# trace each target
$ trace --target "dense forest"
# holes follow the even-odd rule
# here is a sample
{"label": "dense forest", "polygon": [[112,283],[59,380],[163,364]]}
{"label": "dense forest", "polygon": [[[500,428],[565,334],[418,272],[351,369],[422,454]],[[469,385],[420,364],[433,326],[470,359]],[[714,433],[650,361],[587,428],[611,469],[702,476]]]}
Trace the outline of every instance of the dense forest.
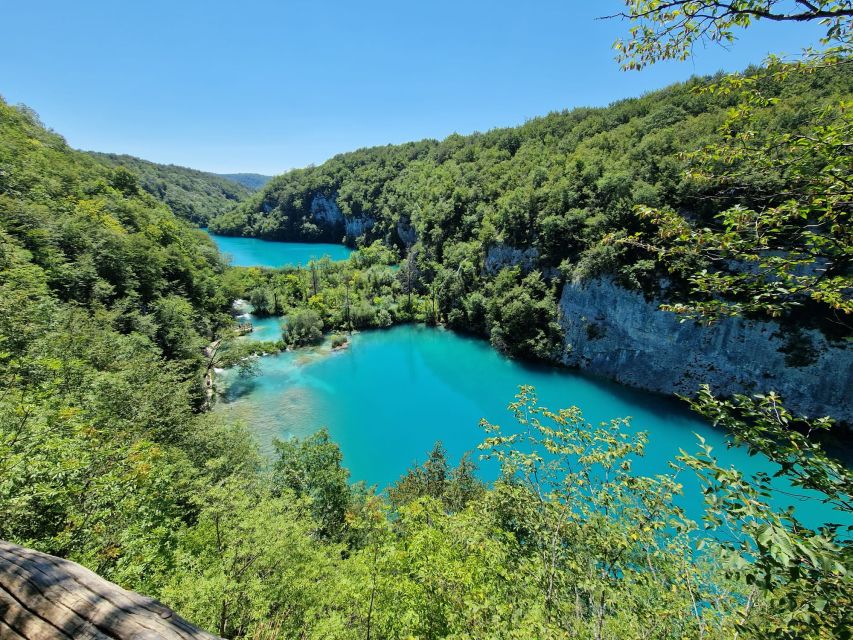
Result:
{"label": "dense forest", "polygon": [[217,174],[222,177],[242,185],[251,191],[255,191],[260,189],[272,179],[272,176],[268,176],[254,173],[235,173],[233,174]]}
{"label": "dense forest", "polygon": [[[160,599],[193,622],[226,638],[651,638],[849,639],[853,597],[851,528],[851,471],[824,452],[814,434],[834,429],[831,418],[807,419],[788,413],[776,395],[720,399],[701,387],[690,406],[754,453],[766,455],[794,487],[833,507],[839,521],[811,530],[790,510],[770,508],[770,477],[721,466],[704,442],[678,456],[671,473],[646,478],[632,469],[652,442],[628,429],[627,417],[590,425],[579,408],[541,407],[532,388],[521,387],[501,426],[483,420],[479,452],[450,462],[440,443],[386,492],[365,486],[343,469],[341,452],[325,431],[275,444],[273,454],[263,457],[244,425],[226,424],[212,411],[211,368],[237,365],[251,375],[253,349],[293,348],[318,340],[322,332],[421,320],[488,334],[495,345],[515,355],[548,357],[560,342],[555,318],[558,283],[607,273],[628,287],[657,291],[666,278],[676,312],[810,317],[844,335],[850,307],[850,95],[849,54],[803,67],[774,64],[731,78],[700,79],[608,107],[553,114],[513,129],[360,151],[275,178],[266,188],[210,221],[214,231],[282,239],[351,241],[359,247],[348,261],[281,270],[229,268],[207,235],[192,226],[230,199],[179,170],[74,151],[30,110],[0,102],[0,538],[80,562],[123,586]],[[231,302],[246,295],[259,313],[288,313],[283,343],[248,347],[239,338]],[[677,505],[684,473],[699,475],[706,511],[702,522],[692,522]],[[645,31],[623,49],[630,60],[678,55]],[[668,23],[671,3],[630,0],[634,10]],[[478,455],[497,461],[502,474],[487,485],[476,476]],[[187,198],[171,202],[151,184],[183,184]],[[752,259],[756,269],[732,267]]]}
{"label": "dense forest", "polygon": [[206,226],[211,218],[230,208],[235,204],[247,198],[261,183],[254,179],[254,174],[238,174],[250,176],[249,184],[245,184],[243,178],[215,174],[173,165],[158,164],[127,155],[89,152],[101,161],[114,167],[125,167],[134,173],[139,179],[140,187],[169,206],[173,213],[200,226]]}
{"label": "dense forest", "polygon": [[[556,325],[560,283],[610,275],[622,286],[679,300],[689,292],[689,274],[718,263],[700,255],[682,255],[666,264],[647,242],[632,241],[639,234],[650,233],[654,225],[638,213],[637,207],[666,207],[689,217],[696,225],[710,224],[721,207],[771,205],[785,198],[786,167],[745,167],[736,188],[691,173],[685,155],[719,142],[730,110],[744,108],[749,98],[742,93],[698,91],[714,79],[701,78],[599,109],[577,109],[532,120],[521,127],[431,141],[365,149],[337,156],[320,166],[292,171],[274,179],[265,189],[211,221],[210,229],[219,233],[305,241],[345,241],[365,248],[377,240],[404,259],[396,290],[407,305],[415,294],[415,308],[393,302],[381,284],[360,298],[362,307],[371,306],[369,327],[386,325],[388,319],[439,321],[453,328],[489,336],[495,346],[512,355],[551,359],[559,356],[560,335]],[[853,75],[847,64],[836,70],[781,76],[751,72],[770,102],[756,114],[763,135],[772,138],[809,122],[810,114],[853,97]],[[824,302],[809,300],[800,303],[794,318],[801,326],[817,325],[835,336],[849,334],[849,326],[823,320],[835,314]],[[294,306],[293,292],[259,280],[241,294],[284,301],[277,307]],[[762,317],[779,315],[757,307],[751,312]],[[328,294],[337,299],[345,295],[342,287]],[[313,302],[323,314],[323,299]],[[713,294],[732,295],[734,288]]]}

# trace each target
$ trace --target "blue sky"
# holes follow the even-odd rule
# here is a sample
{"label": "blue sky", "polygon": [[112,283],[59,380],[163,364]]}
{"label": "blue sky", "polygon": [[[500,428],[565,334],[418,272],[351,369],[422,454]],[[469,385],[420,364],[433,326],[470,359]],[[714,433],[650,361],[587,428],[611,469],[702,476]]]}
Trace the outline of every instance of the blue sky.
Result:
{"label": "blue sky", "polygon": [[816,27],[768,24],[751,29],[728,51],[715,46],[698,52],[691,62],[657,65],[641,72],[621,72],[613,57],[612,42],[627,31],[626,23],[594,19],[620,9],[621,0],[432,0],[428,2],[329,0],[191,0],[81,1],[0,0],[0,94],[10,103],[25,102],[76,148],[133,154],[153,161],[178,164],[211,171],[276,173],[324,160],[337,153],[362,147],[514,125],[550,111],[579,106],[596,106],[639,94],[697,74],[740,69],[772,52],[792,54],[817,39]]}

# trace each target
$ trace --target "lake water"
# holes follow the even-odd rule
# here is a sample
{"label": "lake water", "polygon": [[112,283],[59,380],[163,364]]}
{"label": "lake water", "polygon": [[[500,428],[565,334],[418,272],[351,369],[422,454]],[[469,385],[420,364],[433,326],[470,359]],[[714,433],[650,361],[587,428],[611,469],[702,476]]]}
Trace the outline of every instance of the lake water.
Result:
{"label": "lake water", "polygon": [[319,243],[302,243],[280,242],[251,238],[223,236],[207,232],[217,245],[220,251],[231,257],[231,265],[244,267],[255,266],[274,268],[288,266],[307,265],[309,261],[327,256],[335,261],[346,260],[353,250],[343,245]]}
{"label": "lake water", "polygon": [[[634,465],[639,474],[669,473],[668,464],[681,450],[697,451],[696,432],[706,439],[725,462],[747,471],[775,471],[765,458],[748,456],[744,449],[725,449],[726,436],[699,419],[676,400],[631,389],[565,369],[533,366],[506,358],[493,350],[487,342],[435,328],[408,325],[354,334],[350,348],[332,353],[328,345],[263,357],[256,378],[240,378],[233,370],[223,374],[226,391],[216,409],[247,424],[267,449],[273,438],[304,437],[325,426],[340,447],[353,479],[384,487],[398,479],[414,462],[422,462],[437,439],[443,441],[453,465],[464,452],[474,450],[484,435],[478,425],[481,417],[510,429],[514,423],[506,408],[521,384],[535,385],[541,404],[555,410],[577,404],[591,423],[630,415],[634,429],[650,432],[646,456]],[[804,521],[814,524],[839,519],[814,499],[803,502],[782,494],[776,504],[795,504]],[[681,502],[690,517],[699,518],[703,504],[693,475],[686,471],[681,478],[688,496]],[[492,479],[497,470],[486,465],[481,474]],[[277,323],[263,329],[277,337]]]}
{"label": "lake water", "polygon": [[259,317],[252,314],[252,308],[251,304],[244,300],[239,300],[234,303],[233,307],[239,322],[251,322],[253,331],[242,336],[241,339],[252,341],[266,341],[275,342],[282,338],[282,317],[274,316]]}

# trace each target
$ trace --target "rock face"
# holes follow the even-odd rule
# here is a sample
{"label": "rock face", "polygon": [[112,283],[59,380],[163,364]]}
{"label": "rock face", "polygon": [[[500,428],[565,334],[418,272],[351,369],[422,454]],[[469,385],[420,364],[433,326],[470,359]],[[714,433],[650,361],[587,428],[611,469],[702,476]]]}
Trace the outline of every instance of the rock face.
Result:
{"label": "rock face", "polygon": [[527,273],[536,268],[539,255],[538,250],[534,247],[528,247],[524,249],[518,248],[505,244],[496,244],[489,247],[486,257],[485,264],[485,271],[491,275],[495,274],[505,267],[520,266],[523,272]]}
{"label": "rock face", "polygon": [[198,629],[157,601],[123,589],[75,563],[0,540],[0,638],[19,640],[46,640],[80,638],[95,640],[216,640],[216,636]]}
{"label": "rock face", "polygon": [[315,222],[325,225],[344,225],[344,216],[333,197],[329,198],[322,194],[315,194],[312,199],[310,207],[311,216]]}
{"label": "rock face", "polygon": [[402,218],[396,222],[396,227],[397,235],[406,247],[410,247],[417,242],[417,232],[411,222],[408,218]]}
{"label": "rock face", "polygon": [[329,197],[318,193],[313,196],[310,207],[311,217],[318,226],[324,229],[340,229],[348,239],[354,239],[370,230],[375,223],[375,219],[368,217],[346,217],[337,204],[335,196]]}
{"label": "rock face", "polygon": [[581,284],[568,283],[563,288],[560,303],[560,322],[565,335],[566,352],[562,359],[564,363],[636,387],[669,394],[693,395],[701,383],[708,383],[717,394],[778,392],[791,411],[814,417],[829,415],[853,425],[853,403],[849,400],[853,385],[853,350],[844,343],[831,343],[817,330],[784,331],[775,323],[759,323],[731,317],[707,328],[692,321],[680,322],[676,315],[659,309],[659,300],[647,301],[641,293],[626,290],[607,280],[599,279]]}

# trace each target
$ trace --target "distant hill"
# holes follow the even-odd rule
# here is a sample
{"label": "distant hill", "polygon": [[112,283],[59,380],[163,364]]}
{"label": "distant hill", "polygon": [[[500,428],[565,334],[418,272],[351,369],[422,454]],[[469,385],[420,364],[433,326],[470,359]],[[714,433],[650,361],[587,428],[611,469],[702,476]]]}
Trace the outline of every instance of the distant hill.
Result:
{"label": "distant hill", "polygon": [[234,173],[232,174],[216,174],[222,177],[242,185],[251,191],[256,191],[262,188],[271,180],[273,176],[269,176],[253,173]]}
{"label": "distant hill", "polygon": [[[140,186],[146,191],[169,206],[176,215],[199,225],[206,226],[210,219],[222,213],[248,197],[255,188],[248,188],[238,181],[229,177],[179,166],[158,164],[128,155],[122,155],[93,152],[87,152],[92,156],[112,166],[124,166],[140,177]],[[267,180],[265,176],[256,176]]]}

